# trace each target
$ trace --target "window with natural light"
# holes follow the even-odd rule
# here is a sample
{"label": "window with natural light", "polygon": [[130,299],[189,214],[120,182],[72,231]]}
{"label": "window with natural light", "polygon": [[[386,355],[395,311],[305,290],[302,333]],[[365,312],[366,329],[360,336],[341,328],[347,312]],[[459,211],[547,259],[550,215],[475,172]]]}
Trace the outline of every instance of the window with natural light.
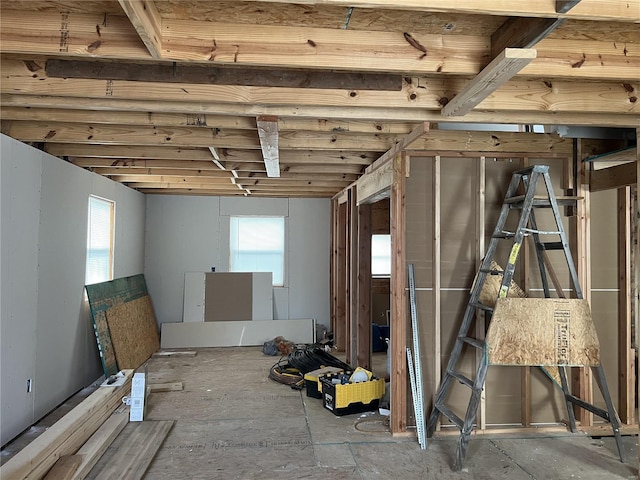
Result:
{"label": "window with natural light", "polygon": [[372,257],[371,266],[371,271],[373,276],[390,276],[391,270],[391,237],[388,233],[381,235],[372,235],[372,244],[371,253]]}
{"label": "window with natural light", "polygon": [[284,277],[285,219],[281,217],[245,217],[230,217],[230,272],[273,272],[273,286],[284,286]]}
{"label": "window with natural light", "polygon": [[114,226],[114,217],[115,203],[112,201],[93,196],[89,196],[88,221],[87,246],[86,269],[85,281],[86,285],[112,280],[113,276]]}

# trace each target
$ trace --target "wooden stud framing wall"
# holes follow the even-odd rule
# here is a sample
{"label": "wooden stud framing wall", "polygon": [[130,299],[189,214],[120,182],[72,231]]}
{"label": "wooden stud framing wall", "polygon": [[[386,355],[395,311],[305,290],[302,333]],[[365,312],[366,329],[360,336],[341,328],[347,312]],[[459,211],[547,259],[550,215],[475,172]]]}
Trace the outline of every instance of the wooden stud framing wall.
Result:
{"label": "wooden stud framing wall", "polygon": [[[565,223],[585,297],[591,302],[591,236],[599,234],[592,229],[589,165],[582,162],[583,151],[593,151],[593,145],[556,139],[553,149],[536,136],[536,142],[526,143],[532,134],[510,135],[509,144],[518,148],[513,152],[484,150],[464,151],[464,145],[477,148],[483,145],[481,136],[468,143],[435,144],[438,150],[430,150],[428,128],[421,133],[414,132],[412,139],[379,160],[369,170],[377,176],[362,181],[370,201],[389,196],[392,244],[391,319],[391,429],[394,434],[402,434],[413,421],[408,396],[405,350],[409,333],[406,285],[406,264],[414,263],[422,352],[421,359],[425,392],[425,409],[429,410],[468,298],[468,292],[494,226],[512,172],[530,164],[549,163],[556,194],[582,196],[576,209],[566,209]],[[596,324],[599,331],[617,327],[613,345],[606,335],[600,341],[611,353],[603,361],[619,413],[625,423],[634,423],[635,383],[632,329],[633,307],[632,256],[631,230],[635,227],[632,187],[623,185],[612,204],[605,198],[595,211],[597,225],[611,216],[610,205],[618,209],[614,232],[618,239],[613,248],[619,294],[599,295]],[[554,424],[561,428],[566,413],[561,392],[538,368],[490,367],[478,415],[480,430],[500,426]],[[347,294],[355,319],[347,320],[358,364],[369,362],[370,323],[364,303],[372,300],[362,289],[372,288],[365,278],[371,277],[362,261],[371,257],[367,247],[347,242],[351,255],[348,278],[354,291]],[[348,217],[340,216],[340,203],[335,209],[338,222],[350,226],[345,236],[369,244],[371,211],[366,199],[357,205],[352,187],[346,192]],[[516,275],[519,284],[532,296],[543,296],[533,248],[522,255]],[[575,368],[572,373],[572,389],[588,402],[600,403],[598,396],[594,399],[589,370]],[[567,295],[573,295],[566,267],[549,256],[559,278],[553,288]],[[466,391],[454,389],[451,396],[453,407],[465,408],[468,401]],[[465,357],[462,369],[472,373],[479,359],[471,353]],[[579,410],[577,416],[583,429],[593,424],[592,415]],[[613,297],[614,318],[601,314],[601,310],[608,307]],[[477,334],[482,336],[484,328],[483,318],[478,318]],[[541,211],[537,220],[542,229],[547,221]],[[594,264],[594,272],[600,277],[601,264]],[[509,250],[497,251],[497,259]],[[337,275],[335,287],[340,292]],[[338,241],[345,235],[336,235]]]}

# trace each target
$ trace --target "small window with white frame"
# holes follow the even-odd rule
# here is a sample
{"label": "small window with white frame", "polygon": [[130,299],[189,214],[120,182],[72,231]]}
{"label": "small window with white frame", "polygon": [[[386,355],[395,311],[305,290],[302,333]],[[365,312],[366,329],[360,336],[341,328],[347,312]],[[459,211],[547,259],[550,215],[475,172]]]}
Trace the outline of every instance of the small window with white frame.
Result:
{"label": "small window with white frame", "polygon": [[273,286],[284,286],[285,254],[285,218],[281,217],[231,216],[230,221],[230,272],[273,272]]}
{"label": "small window with white frame", "polygon": [[388,234],[377,234],[371,236],[371,275],[377,277],[389,277],[391,272],[391,236]]}
{"label": "small window with white frame", "polygon": [[85,283],[86,285],[112,280],[113,276],[114,244],[114,228],[115,202],[92,195],[89,196],[88,211],[87,248]]}

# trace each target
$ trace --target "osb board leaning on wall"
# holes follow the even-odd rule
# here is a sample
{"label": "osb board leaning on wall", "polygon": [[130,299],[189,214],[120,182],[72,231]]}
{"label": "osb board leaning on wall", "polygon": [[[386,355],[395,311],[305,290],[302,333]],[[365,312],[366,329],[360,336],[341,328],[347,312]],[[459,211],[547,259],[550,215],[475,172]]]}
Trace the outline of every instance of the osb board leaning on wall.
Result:
{"label": "osb board leaning on wall", "polygon": [[488,359],[488,363],[492,365],[546,366],[598,366],[600,362],[600,349],[588,302],[580,299],[499,298],[486,338]]}
{"label": "osb board leaning on wall", "polygon": [[156,319],[143,275],[142,274],[86,286],[98,346],[105,375],[112,375],[122,369],[139,367],[151,354],[159,349],[159,336]]}

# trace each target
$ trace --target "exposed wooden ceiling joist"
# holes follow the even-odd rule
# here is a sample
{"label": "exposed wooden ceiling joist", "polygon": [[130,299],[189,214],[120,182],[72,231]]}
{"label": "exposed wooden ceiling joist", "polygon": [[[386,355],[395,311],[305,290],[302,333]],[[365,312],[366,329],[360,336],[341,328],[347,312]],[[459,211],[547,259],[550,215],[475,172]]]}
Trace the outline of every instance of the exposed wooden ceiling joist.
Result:
{"label": "exposed wooden ceiling joist", "polygon": [[[425,2],[421,0],[405,0],[401,1],[391,0],[262,0],[266,3],[293,3],[307,5],[315,5],[319,4],[363,8],[410,10],[432,12],[459,12],[463,13],[507,16],[544,17],[556,17],[558,13],[555,8],[555,1],[535,1],[505,0],[490,2],[483,0],[432,0]],[[624,0],[583,0],[578,7],[570,11],[571,17],[588,20],[604,20],[613,19],[620,21],[640,22],[640,13],[631,2]]]}
{"label": "exposed wooden ceiling joist", "polygon": [[[330,106],[305,105],[304,110],[298,106],[236,104],[227,104],[212,102],[161,101],[153,103],[154,114],[173,113],[192,115],[196,118],[200,115],[218,114],[254,117],[258,114],[267,114],[277,116],[284,122],[286,117],[299,117],[299,119],[312,119],[319,124],[337,121],[362,121],[371,124],[376,130],[386,132],[380,119],[397,122],[415,122],[430,121],[444,123],[500,123],[553,125],[564,124],[590,126],[635,127],[640,121],[640,114],[621,115],[616,113],[603,113],[583,112],[580,116],[570,112],[560,112],[541,107],[535,110],[506,111],[502,110],[472,111],[461,118],[441,116],[440,108],[418,110],[401,106],[373,107],[352,106],[344,111]],[[147,112],[150,108],[148,101],[132,99],[91,98],[1,93],[0,104],[8,106],[65,109],[100,112],[110,111]],[[627,95],[631,97],[635,95],[635,86],[628,84],[631,88]],[[331,126],[331,130],[340,131],[342,128]],[[402,133],[396,130],[389,130],[390,133]],[[61,121],[78,121],[73,119],[62,119]],[[314,130],[311,128],[301,128],[305,130]],[[612,86],[608,91],[615,90]],[[53,121],[58,121],[54,116]]]}
{"label": "exposed wooden ceiling joist", "polygon": [[151,55],[154,58],[162,58],[162,20],[153,0],[118,0],[119,3]]}
{"label": "exposed wooden ceiling joist", "polygon": [[[494,123],[636,127],[640,122],[640,6],[626,0],[541,0],[536,2],[467,0],[292,0],[237,2],[222,0],[155,0],[110,1],[96,0],[3,0],[0,28],[2,131],[88,169],[150,193],[267,196],[334,196],[346,182],[355,182],[365,169],[372,172],[405,146],[412,155],[470,155],[567,157],[572,143],[556,136],[491,132],[449,132],[427,123]],[[279,178],[268,178],[256,118],[275,115],[271,125],[278,130]],[[506,68],[492,67],[477,77],[506,48],[535,48],[538,56],[496,90],[495,77],[506,80]],[[465,99],[484,100],[462,116],[442,116]],[[393,90],[377,80],[394,80]]]}
{"label": "exposed wooden ceiling joist", "polygon": [[442,108],[442,116],[460,116],[466,114],[508,81],[535,58],[537,53],[535,49],[521,49],[507,48],[495,58],[460,92]]}
{"label": "exposed wooden ceiling joist", "polygon": [[199,64],[193,65],[172,63],[152,64],[55,59],[48,59],[44,70],[48,76],[54,78],[71,78],[109,80],[121,80],[175,83],[223,85],[237,85],[303,88],[361,90],[387,90],[396,91],[402,89],[402,77],[398,74],[359,73],[324,71],[277,70],[262,68],[252,68],[225,67]]}
{"label": "exposed wooden ceiling joist", "polygon": [[[165,54],[168,60],[197,63],[278,69],[327,70],[414,75],[476,75],[487,62],[491,47],[489,36],[454,35],[320,29],[172,20],[164,22]],[[31,12],[27,14],[3,9],[0,25],[0,38],[3,52],[30,55],[34,58],[43,55],[68,56],[136,61],[149,61],[149,55],[145,49],[133,47],[131,41],[138,36],[131,26],[111,20],[96,33],[96,25],[104,21],[103,17],[76,14],[68,16],[68,27],[73,34],[66,37],[66,51],[61,52],[58,44],[49,40],[60,35],[60,19],[45,12]],[[580,41],[580,47],[577,51],[572,40],[549,38],[538,60],[522,71],[521,76],[533,77],[546,76],[597,78],[615,75],[630,79],[638,77],[637,50],[616,48],[618,42],[591,40],[587,33]],[[573,67],[584,55],[585,59],[579,68]]]}

